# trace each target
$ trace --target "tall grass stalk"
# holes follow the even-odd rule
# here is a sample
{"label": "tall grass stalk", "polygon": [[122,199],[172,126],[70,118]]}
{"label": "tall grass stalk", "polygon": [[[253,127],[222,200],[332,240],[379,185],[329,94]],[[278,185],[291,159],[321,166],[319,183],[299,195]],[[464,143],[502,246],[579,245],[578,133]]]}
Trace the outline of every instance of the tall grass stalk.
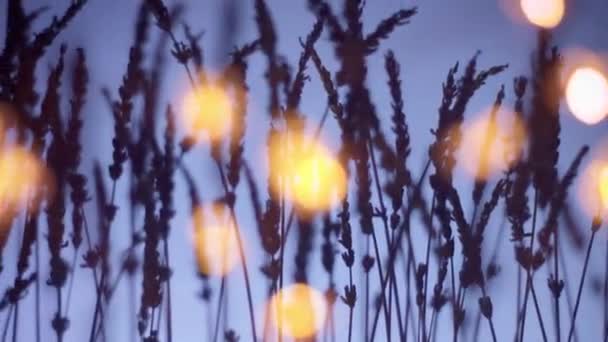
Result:
{"label": "tall grass stalk", "polygon": [[578,310],[580,305],[583,286],[585,280],[593,243],[597,232],[602,225],[602,221],[599,216],[594,219],[591,228],[592,232],[586,251],[584,264],[579,283],[574,311],[571,319],[569,332],[568,337],[568,342],[572,341]]}

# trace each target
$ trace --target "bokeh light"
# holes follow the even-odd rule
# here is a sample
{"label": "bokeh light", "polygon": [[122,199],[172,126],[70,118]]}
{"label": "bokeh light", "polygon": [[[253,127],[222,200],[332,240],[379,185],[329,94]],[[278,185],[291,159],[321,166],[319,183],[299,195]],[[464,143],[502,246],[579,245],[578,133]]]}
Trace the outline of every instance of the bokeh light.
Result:
{"label": "bokeh light", "polygon": [[608,209],[608,163],[604,163],[601,167],[599,171],[598,178],[598,185],[600,196],[603,211]]}
{"label": "bokeh light", "polygon": [[577,195],[579,206],[586,215],[591,218],[596,216],[600,213],[608,211],[608,159],[602,156],[591,160],[581,172],[578,178]]}
{"label": "bokeh light", "polygon": [[227,89],[217,84],[207,83],[187,93],[183,101],[182,113],[181,117],[184,128],[187,134],[198,140],[206,139],[211,142],[220,140],[229,133],[233,121],[234,109],[232,99]]}
{"label": "bokeh light", "polygon": [[537,26],[544,28],[552,28],[557,26],[561,21],[565,13],[565,0],[521,0],[520,5],[523,12],[528,21]]}
{"label": "bokeh light", "polygon": [[195,210],[193,220],[193,240],[196,259],[200,273],[210,276],[224,276],[228,274],[240,263],[240,259],[236,231],[236,227],[230,215],[228,208],[223,205],[216,204],[209,206],[201,206]]}
{"label": "bokeh light", "polygon": [[13,211],[28,208],[34,210],[38,208],[39,202],[52,195],[54,187],[53,181],[49,171],[41,160],[25,148],[13,146],[6,146],[0,150],[0,216],[4,217],[5,213],[9,213]]}
{"label": "bokeh light", "polygon": [[[514,113],[508,111],[508,122],[503,121],[501,116],[497,116],[495,120],[491,120],[490,109],[475,117],[472,122],[467,122],[462,128],[463,136],[459,153],[459,164],[469,176],[474,177],[478,180],[486,180],[506,170],[508,166],[507,162],[511,163],[516,161],[521,157],[518,153],[525,142],[527,135],[525,125]],[[485,163],[481,162],[485,159]]]}
{"label": "bokeh light", "polygon": [[299,339],[311,337],[321,329],[327,317],[327,306],[324,295],[313,288],[301,283],[297,283],[282,289],[270,299],[267,305],[267,309],[273,325],[281,331],[284,336]]}
{"label": "bokeh light", "polygon": [[275,165],[269,165],[277,175],[272,181],[273,190],[278,193],[282,187],[280,182],[284,182],[285,195],[301,209],[307,212],[316,212],[330,209],[346,196],[347,184],[346,173],[343,167],[327,148],[319,142],[300,134],[292,134],[288,135],[282,135],[273,140],[270,147],[271,159]]}
{"label": "bokeh light", "polygon": [[566,100],[571,113],[579,120],[589,125],[599,123],[608,113],[608,81],[604,75],[598,70],[592,67],[581,67],[574,70],[568,79],[566,87]]}

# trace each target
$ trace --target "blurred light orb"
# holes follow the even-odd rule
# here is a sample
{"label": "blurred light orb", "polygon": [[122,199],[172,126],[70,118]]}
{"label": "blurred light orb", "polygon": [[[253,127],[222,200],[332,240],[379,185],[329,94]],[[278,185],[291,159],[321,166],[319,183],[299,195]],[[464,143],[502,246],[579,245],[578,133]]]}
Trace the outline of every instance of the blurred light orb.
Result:
{"label": "blurred light orb", "polygon": [[327,304],[325,298],[322,293],[302,283],[297,283],[282,289],[270,299],[267,308],[273,324],[276,328],[280,328],[284,336],[296,339],[302,339],[310,337],[317,333],[323,326],[327,316]]}
{"label": "blurred light orb", "polygon": [[306,212],[313,212],[329,210],[346,196],[347,188],[347,177],[344,168],[325,146],[319,142],[301,135],[292,134],[290,135],[282,135],[273,140],[270,148],[272,168],[278,175],[273,180],[273,188],[277,193],[284,187],[286,197],[295,203],[298,207]]}
{"label": "blurred light orb", "polygon": [[608,210],[608,161],[601,157],[596,157],[582,170],[577,180],[577,201],[580,208],[587,217],[591,218]]}
{"label": "blurred light orb", "polygon": [[565,0],[521,0],[521,8],[528,21],[537,26],[544,28],[554,28],[560,23],[565,13]]}
{"label": "blurred light orb", "polygon": [[346,186],[345,181],[346,175],[340,164],[326,151],[320,148],[312,153],[305,153],[301,158],[297,158],[294,162],[294,167],[291,184],[294,200],[307,210],[321,210],[330,208],[334,202],[344,198]]}
{"label": "blurred light orb", "polygon": [[479,181],[486,180],[506,170],[508,166],[507,163],[515,163],[521,156],[517,153],[520,153],[521,149],[527,138],[526,128],[524,124],[514,113],[510,113],[510,119],[514,119],[509,123],[503,123],[497,116],[494,121],[490,117],[489,110],[463,126],[462,131],[463,136],[460,147],[459,164],[467,174]]}
{"label": "blurred light orb", "polygon": [[42,194],[47,194],[51,193],[53,188],[49,172],[45,165],[39,159],[26,149],[21,147],[6,147],[0,151],[0,210],[3,212],[9,208],[19,210],[24,208],[29,204],[29,207],[35,209],[39,203],[27,203],[35,198],[42,199]]}
{"label": "blurred light orb", "polygon": [[187,133],[198,139],[207,139],[212,142],[220,140],[229,133],[233,119],[234,111],[232,99],[227,90],[220,86],[209,83],[201,86],[191,92],[187,93],[183,101],[183,107],[181,117]]}
{"label": "blurred light orb", "polygon": [[599,123],[608,113],[608,81],[604,75],[599,71],[591,67],[579,67],[570,76],[567,82],[566,89],[566,101],[571,112],[577,119],[586,124],[591,125]]}
{"label": "blurred light orb", "polygon": [[605,163],[600,167],[598,177],[598,185],[600,196],[602,210],[608,210],[608,163]]}
{"label": "blurred light orb", "polygon": [[230,273],[240,262],[236,228],[228,213],[228,209],[217,206],[213,206],[209,208],[201,207],[196,209],[194,213],[194,236],[193,236],[196,260],[201,273],[208,276],[224,276]]}

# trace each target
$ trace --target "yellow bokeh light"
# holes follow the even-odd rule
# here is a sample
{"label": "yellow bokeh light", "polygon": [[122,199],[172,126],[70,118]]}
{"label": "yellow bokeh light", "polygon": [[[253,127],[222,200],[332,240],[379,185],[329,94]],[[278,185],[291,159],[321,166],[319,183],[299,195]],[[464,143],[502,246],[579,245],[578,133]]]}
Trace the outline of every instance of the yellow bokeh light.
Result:
{"label": "yellow bokeh light", "polygon": [[595,124],[601,121],[608,113],[608,81],[604,75],[598,70],[592,67],[580,67],[573,71],[568,80],[566,87],[566,101],[571,112],[577,119],[589,125]]}
{"label": "yellow bokeh light", "polygon": [[230,216],[228,209],[218,205],[208,207],[200,207],[195,210],[193,220],[194,229],[193,236],[196,260],[201,273],[210,276],[224,276],[231,272],[240,262],[236,228]]}
{"label": "yellow bokeh light", "polygon": [[607,210],[608,208],[608,163],[604,163],[601,167],[599,171],[598,178],[598,186],[602,205],[602,209]]}
{"label": "yellow bokeh light", "polygon": [[0,149],[0,212],[3,217],[5,212],[22,209],[27,207],[33,210],[37,209],[38,203],[34,203],[33,200],[42,200],[52,194],[53,190],[53,185],[50,173],[44,164],[38,158],[25,148],[12,146]]}
{"label": "yellow bokeh light", "polygon": [[521,9],[528,20],[535,25],[544,28],[552,28],[557,26],[561,21],[565,13],[565,0],[521,0],[520,5],[521,5]]}
{"label": "yellow bokeh light", "polygon": [[[459,164],[467,174],[479,180],[486,180],[506,170],[508,166],[507,161],[511,163],[517,161],[521,156],[517,155],[525,142],[527,136],[525,126],[517,117],[514,113],[509,113],[511,123],[504,123],[497,119],[490,120],[489,110],[463,126],[463,138],[460,145]],[[486,142],[491,140],[491,145]],[[480,162],[485,159],[485,163]]]}
{"label": "yellow bokeh light", "polygon": [[197,139],[207,139],[211,141],[217,141],[223,138],[229,133],[233,119],[234,112],[233,103],[230,95],[224,87],[210,83],[201,86],[190,92],[184,98],[181,118],[184,127],[187,133]]}
{"label": "yellow bokeh light", "polygon": [[330,209],[346,196],[347,186],[346,172],[342,166],[326,147],[319,142],[301,135],[292,134],[288,136],[284,135],[278,137],[271,142],[270,150],[272,163],[271,167],[278,177],[272,178],[272,186],[274,191],[279,192],[283,181],[286,197],[292,201],[301,209],[307,212],[321,211]]}
{"label": "yellow bokeh light", "polygon": [[284,288],[272,297],[267,305],[267,309],[273,325],[281,331],[284,336],[300,339],[311,337],[321,329],[327,317],[327,305],[323,294],[316,290],[302,283],[298,283]]}
{"label": "yellow bokeh light", "polygon": [[601,212],[608,210],[608,160],[604,157],[596,156],[581,172],[580,176],[576,178],[578,182],[577,189],[577,196],[580,209],[589,217],[595,217]]}

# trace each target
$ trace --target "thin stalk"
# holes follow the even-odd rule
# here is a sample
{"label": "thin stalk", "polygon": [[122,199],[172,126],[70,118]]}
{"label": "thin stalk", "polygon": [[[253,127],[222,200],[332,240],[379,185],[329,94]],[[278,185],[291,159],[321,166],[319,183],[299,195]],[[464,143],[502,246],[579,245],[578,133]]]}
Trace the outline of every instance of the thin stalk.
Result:
{"label": "thin stalk", "polygon": [[[349,316],[348,335],[348,342],[351,342],[352,338],[353,315],[353,307],[349,307]],[[352,267],[349,267],[349,283],[351,289],[353,285]]]}
{"label": "thin stalk", "polygon": [[[266,311],[265,309],[263,328],[262,335],[263,338],[262,341],[267,341],[268,339],[270,327],[270,316],[272,312],[268,307]],[[268,289],[268,298],[272,297],[275,292],[276,285],[276,281],[274,280],[270,280],[270,285]],[[272,260],[272,255],[271,257],[271,262]],[[279,312],[279,310],[276,311]]]}
{"label": "thin stalk", "polygon": [[[61,316],[62,308],[62,290],[61,286],[56,288],[57,308],[57,312],[58,316]],[[58,342],[62,342],[63,340],[63,334],[64,332],[59,329],[56,330],[57,334],[57,340]]]}
{"label": "thin stalk", "polygon": [[[505,216],[500,226],[499,231],[495,240],[493,247],[493,253],[490,260],[490,264],[494,264],[498,257],[498,253],[500,249],[500,243],[502,239],[505,229],[507,220]],[[475,341],[478,340],[480,326],[481,318],[481,311],[478,309],[475,323],[475,327],[473,336]],[[518,289],[520,281],[518,277],[518,283]],[[519,307],[519,302],[516,306]]]}
{"label": "thin stalk", "polygon": [[[172,328],[172,308],[171,291],[171,287],[170,276],[166,279],[167,295],[166,326],[167,331],[166,332],[167,341],[172,342],[172,335],[173,337]],[[168,244],[168,237],[165,237],[164,242],[164,252],[165,256],[166,266],[169,270],[170,263],[170,259]]]}
{"label": "thin stalk", "polygon": [[221,314],[223,306],[224,301],[223,300],[225,289],[225,282],[226,278],[224,275],[221,280],[220,291],[218,300],[218,304],[214,328],[214,332],[212,341],[215,342],[217,341],[219,332],[219,328],[221,319]]}
{"label": "thin stalk", "polygon": [[[373,229],[372,231],[372,239],[373,245],[378,267],[378,273],[380,284],[384,280],[384,276],[385,272],[383,272],[381,258],[380,254],[376,235]],[[382,303],[380,304],[384,307],[385,319],[388,341],[391,342],[390,333],[390,318],[388,315],[388,307],[386,301],[385,289],[383,288],[380,295],[381,295]],[[388,278],[388,273],[387,276]]]}
{"label": "thin stalk", "polygon": [[[88,222],[83,208],[80,208],[81,214],[83,218],[83,224],[85,235],[85,240],[87,244],[87,246],[90,250],[92,247],[92,241],[90,235],[88,224]],[[98,282],[98,278],[97,273],[95,268],[92,268],[92,272],[94,277],[94,280],[97,287]]]}
{"label": "thin stalk", "polygon": [[[71,306],[71,301],[73,290],[74,280],[78,267],[76,267],[77,257],[78,259],[79,248],[75,248],[73,257],[71,265],[72,275],[69,282],[68,289],[65,312],[65,317],[67,317]],[[86,239],[87,244],[89,249],[91,248],[91,244],[89,232],[86,223],[86,219],[83,207],[80,207],[78,210],[80,211],[80,215],[83,217],[83,221]],[[97,277],[94,269],[93,268],[94,274],[94,280],[97,285]]]}
{"label": "thin stalk", "polygon": [[14,316],[13,323],[12,338],[12,342],[16,342],[17,340],[18,327],[19,307],[19,301],[16,301],[14,305]]}
{"label": "thin stalk", "polygon": [[[569,286],[570,282],[566,282],[564,287],[564,291],[566,296],[566,300],[568,307],[568,311],[571,320],[573,313],[573,304],[570,292]],[[563,255],[565,253],[559,253],[559,260],[563,275],[563,279],[570,279],[568,274],[567,269]],[[577,329],[575,327],[574,334],[574,342],[579,342]],[[561,249],[561,244],[556,247]]]}
{"label": "thin stalk", "polygon": [[212,309],[209,301],[205,306],[206,306],[206,317],[207,319],[205,321],[207,329],[207,340],[211,341],[213,337],[212,335],[213,331],[213,325],[212,327],[213,322],[212,313]]}
{"label": "thin stalk", "polygon": [[[227,324],[227,318],[226,316],[228,311],[227,298],[226,292],[228,292],[228,284],[227,275],[223,275],[221,279],[220,292],[218,300],[218,307],[216,316],[216,320],[215,324],[213,342],[217,341],[218,336],[219,332],[219,327],[222,316],[222,310],[224,307],[224,325]],[[225,254],[224,254],[221,261],[222,263],[221,267],[224,271],[227,267],[227,258]],[[226,329],[224,326],[224,332]],[[223,247],[225,250],[226,246]]]}
{"label": "thin stalk", "polygon": [[[97,318],[99,314],[101,317],[99,325],[99,329],[105,336],[104,327],[104,319],[105,317],[103,308],[103,304],[101,299],[103,292],[104,284],[107,276],[105,270],[102,269],[101,279],[99,284],[96,283],[96,302],[94,314],[93,323],[90,334],[90,342],[93,342],[96,338],[99,332],[96,333]],[[112,187],[110,201],[110,205],[113,206],[115,202],[115,197],[117,185],[117,181],[116,179],[112,181]],[[85,218],[84,222],[87,239],[90,245],[90,237],[88,231],[86,219]],[[108,224],[107,230],[109,231],[111,226],[112,220],[106,223]],[[96,270],[93,267],[94,277]]]}
{"label": "thin stalk", "polygon": [[105,272],[102,272],[99,287],[96,283],[96,288],[97,294],[96,299],[95,310],[93,318],[93,321],[90,333],[89,342],[93,342],[95,341],[96,333],[95,333],[97,325],[98,315],[99,317],[98,312],[100,311],[101,303],[101,297],[100,292],[102,291],[101,286],[105,280],[106,275]]}
{"label": "thin stalk", "polygon": [[158,334],[160,331],[161,324],[163,315],[164,306],[162,300],[157,310],[158,312],[156,318],[157,316],[156,322],[156,326],[152,325],[151,332],[154,331]]}
{"label": "thin stalk", "polygon": [[[392,323],[392,310],[393,292],[394,286],[389,286],[388,291],[388,300],[387,298],[388,306],[388,312],[389,322],[386,323],[390,323],[388,329],[392,336],[392,331],[391,327]],[[390,272],[390,270],[387,270],[387,272]],[[394,282],[391,283],[394,284]],[[400,334],[401,336],[401,331]]]}
{"label": "thin stalk", "polygon": [[475,325],[474,329],[473,340],[478,340],[480,331],[481,320],[481,316],[482,316],[480,309],[479,311],[478,309],[475,321]]}
{"label": "thin stalk", "polygon": [[425,264],[427,268],[426,273],[424,276],[425,280],[424,281],[425,283],[423,293],[422,295],[424,299],[420,305],[419,309],[419,313],[418,328],[421,332],[420,338],[422,342],[427,341],[426,334],[426,294],[428,286],[428,279],[429,269],[428,264],[430,256],[431,233],[429,233],[427,240],[425,256]]}
{"label": "thin stalk", "polygon": [[[92,249],[92,244],[89,230],[88,226],[88,222],[84,213],[84,209],[80,208],[83,219],[83,223],[85,235],[85,240],[89,249]],[[98,277],[97,272],[95,267],[91,268],[93,276],[96,292],[101,291],[102,282],[98,281]],[[99,328],[96,327],[97,323],[96,322],[92,328],[96,328],[97,330],[94,337],[94,341],[98,338],[99,334],[104,331],[104,325],[103,320],[99,322]],[[109,289],[111,290],[106,295],[106,301],[110,300],[114,291],[116,288],[114,287]],[[96,302],[95,310],[99,310],[103,316],[103,307],[100,305],[99,307]],[[115,284],[116,287],[119,284]],[[94,321],[96,321],[95,318],[94,316]],[[95,311],[95,316],[97,313]],[[120,278],[120,272],[119,275]]]}
{"label": "thin stalk", "polygon": [[[18,328],[17,330],[18,325],[19,315],[19,303],[21,298],[17,298],[17,299],[14,303],[14,318],[12,328],[12,342],[16,342],[17,338]],[[29,218],[28,215],[25,215],[24,220],[24,233],[20,240],[19,245],[23,245],[23,241],[25,236],[25,225],[27,225],[27,222]],[[17,279],[21,279],[21,274],[17,274]]]}
{"label": "thin stalk", "polygon": [[[94,322],[95,334],[93,337],[92,341],[98,339],[100,334],[106,335],[105,334],[104,324],[103,317],[98,322],[94,314]],[[101,297],[99,302],[96,301],[95,313],[96,315],[98,311],[100,316],[103,316],[104,312],[103,311],[103,305]],[[100,283],[98,286],[96,283],[96,291],[103,291]],[[106,302],[110,301],[110,298],[113,293],[108,293],[106,297]],[[102,277],[102,281],[106,280]],[[102,271],[102,275],[105,273]]]}
{"label": "thin stalk", "polygon": [[[424,286],[423,297],[423,301],[420,308],[421,312],[421,316],[419,317],[419,321],[421,325],[422,331],[422,337],[423,341],[427,341],[426,320],[427,295],[428,289],[430,269],[430,255],[432,236],[433,234],[432,227],[431,225],[427,240],[425,260],[426,270]],[[431,218],[431,224],[432,224],[436,202],[436,197],[434,193],[432,201],[430,214]]]}
{"label": "thin stalk", "polygon": [[[372,169],[373,173],[380,206],[381,216],[384,228],[387,247],[392,244],[394,237],[394,232],[388,232],[390,231],[387,217],[383,194],[380,182],[375,154],[371,139],[368,139],[368,143],[372,165]],[[390,342],[392,329],[391,328],[391,311],[392,303],[391,296],[394,291],[397,302],[396,301],[397,318],[398,322],[400,339],[403,340],[404,338],[402,330],[401,317],[401,312],[398,289],[393,280],[395,279],[394,268],[393,266],[387,268],[389,280],[389,293],[387,321],[388,339]],[[379,265],[383,261],[378,258]],[[385,297],[384,293],[381,294]]]}
{"label": "thin stalk", "polygon": [[[406,339],[405,335],[406,335],[403,325],[402,318],[401,306],[400,301],[400,297],[397,283],[394,281],[392,281],[392,286],[395,299],[395,307],[397,315],[396,318],[397,320],[399,333],[400,341],[402,341]],[[391,269],[391,273],[394,273],[394,269]],[[394,279],[394,275],[393,278],[391,279]]]}
{"label": "thin stalk", "polygon": [[[557,340],[557,342],[561,342],[561,328],[560,313],[559,296],[554,294],[555,320],[555,325]],[[559,269],[558,256],[559,252],[558,243],[558,235],[559,229],[556,229],[554,233],[554,241],[555,251],[553,259],[554,263],[554,270],[555,282],[559,282],[560,278],[559,277]]]}
{"label": "thin stalk", "polygon": [[77,266],[76,268],[76,263],[78,255],[78,250],[76,249],[73,256],[71,264],[72,275],[70,278],[65,308],[65,314],[63,314],[67,317],[69,312],[71,301],[72,294],[73,290],[74,280],[76,274]]}
{"label": "thin stalk", "polygon": [[[531,275],[529,279],[530,279],[529,284],[530,293],[532,294],[533,302],[535,310],[543,338],[544,342],[548,341],[545,328],[540,309],[539,303],[533,282],[533,275]],[[522,327],[523,329],[523,324]]]}
{"label": "thin stalk", "polygon": [[230,288],[228,280],[228,278],[226,278],[226,293],[228,293],[224,295],[224,316],[223,327],[223,331],[226,332],[228,331],[228,317],[230,317]]}
{"label": "thin stalk", "polygon": [[36,342],[41,342],[41,297],[40,274],[41,274],[40,269],[40,251],[39,236],[39,232],[36,232],[35,260],[36,275],[35,288],[35,308],[36,314],[35,318],[36,324],[35,322],[36,330]]}
{"label": "thin stalk", "polygon": [[410,295],[410,271],[409,252],[408,255],[406,262],[405,260],[406,271],[405,269],[406,283],[406,289],[405,293],[406,297],[406,302],[405,307],[406,305],[405,322],[405,328],[404,326],[405,337],[404,341],[407,342],[408,336],[409,320],[407,320],[411,317],[410,312],[411,306]]}
{"label": "thin stalk", "polygon": [[571,320],[570,331],[569,330],[568,342],[570,342],[573,336],[574,329],[577,315],[580,303],[582,292],[583,287],[587,271],[590,256],[593,244],[597,230],[592,228],[592,233],[587,249],[583,269],[580,280],[578,289],[576,302],[575,304],[573,316]]}
{"label": "thin stalk", "polygon": [[[409,260],[407,260],[405,262],[405,330],[404,328],[405,333],[405,337],[404,341],[408,342],[407,341],[408,333],[407,333],[409,326],[409,322],[408,318],[410,318],[410,265]],[[409,259],[409,253],[408,255],[408,259]]]}
{"label": "thin stalk", "polygon": [[[464,303],[466,296],[467,288],[461,287],[460,285],[459,290],[457,297],[457,304],[459,308],[463,308],[464,307]],[[456,330],[455,335],[458,335],[459,330],[460,326],[458,326]]]}
{"label": "thin stalk", "polygon": [[480,329],[481,323],[481,319],[482,313],[481,315],[481,310],[477,310],[475,321],[473,336],[473,340],[477,341],[479,338]]}
{"label": "thin stalk", "polygon": [[[135,342],[137,338],[137,328],[136,315],[137,317],[136,308],[137,307],[136,300],[136,283],[134,274],[130,274],[128,287],[129,305],[129,323],[127,327],[127,331],[128,341]],[[130,206],[131,216],[130,232],[131,246],[135,245],[134,239],[136,231],[135,224],[135,212],[136,208],[135,204]],[[135,184],[135,178],[132,172],[131,174],[131,180],[132,185]],[[178,159],[181,159],[183,152],[179,155]]]}
{"label": "thin stalk", "polygon": [[335,312],[334,305],[333,303],[330,307],[329,318],[330,339],[331,342],[335,342],[336,340],[335,321]]}
{"label": "thin stalk", "polygon": [[[431,163],[429,158],[414,189],[409,201],[410,205],[405,209],[404,220],[402,224],[398,227],[397,236],[389,247],[388,266],[389,268],[393,268],[396,261],[396,257],[400,246],[400,241],[402,240],[404,233],[407,240],[409,258],[408,256],[409,263],[413,266],[411,271],[415,272],[416,263],[415,256],[413,253],[413,245],[410,233],[410,218],[414,209],[413,202],[420,190],[424,179]],[[380,306],[375,311],[374,322],[371,336],[372,340],[374,339],[376,328],[375,330],[380,313]],[[388,274],[387,277],[381,281],[381,288],[384,292],[389,281]]]}
{"label": "thin stalk", "polygon": [[[120,283],[124,277],[126,273],[126,269],[125,267],[121,267],[118,272],[114,280],[110,286],[106,294],[105,293],[106,302],[109,302],[112,298],[113,300],[113,296],[116,292]],[[136,246],[132,245],[128,247],[128,248],[125,252],[125,258],[128,258],[130,254],[134,252]]]}
{"label": "thin stalk", "polygon": [[521,267],[518,267],[517,270],[517,306],[515,310],[516,320],[516,324],[514,340],[516,342],[519,335],[520,327],[520,310],[522,299],[521,286],[522,276],[522,272]]}
{"label": "thin stalk", "polygon": [[[437,325],[436,323],[432,332],[432,337],[431,337],[433,342],[436,341],[437,341],[437,334],[438,328],[437,330]],[[440,313],[439,311],[438,316]]]}
{"label": "thin stalk", "polygon": [[[523,307],[521,315],[521,320],[520,341],[523,342],[525,327],[527,306],[530,290],[532,293],[536,311],[543,336],[545,342],[547,338],[543,322],[534,288],[533,279],[533,275],[529,268],[526,271],[526,279],[527,277],[524,299]],[[538,205],[538,192],[539,191],[535,190],[534,201],[533,218],[531,235],[530,246],[529,246],[531,253],[534,249],[534,244],[536,229],[536,225]]]}
{"label": "thin stalk", "polygon": [[433,310],[431,316],[431,320],[429,328],[429,335],[427,341],[427,342],[431,342],[432,336],[432,332],[436,325],[436,321],[437,315],[438,314],[436,310]]}
{"label": "thin stalk", "polygon": [[13,313],[14,309],[14,305],[11,304],[9,310],[9,311],[7,314],[7,318],[3,329],[2,338],[2,342],[6,342],[6,340],[8,333],[9,327]]}
{"label": "thin stalk", "polygon": [[[493,342],[497,342],[497,338],[494,325],[493,322],[492,316],[491,316],[487,318],[491,332],[493,340]],[[481,287],[482,293],[484,297],[487,297],[486,288],[485,290],[485,285],[482,285]]]}
{"label": "thin stalk", "polygon": [[457,307],[456,296],[455,275],[453,258],[451,255],[450,260],[450,274],[452,290],[451,292],[452,294],[452,307],[453,321],[452,319],[453,325],[453,342],[457,342],[458,340],[458,326],[456,320],[456,311]]}
{"label": "thin stalk", "polygon": [[[254,313],[250,278],[246,261],[242,238],[238,226],[235,212],[233,207],[230,206],[231,219],[234,224],[234,228],[240,260],[245,281],[248,305],[253,341],[256,342],[257,338]],[[216,159],[216,163],[220,176],[225,193],[228,194],[229,192],[228,186],[226,182],[226,178],[221,163]]]}
{"label": "thin stalk", "polygon": [[[365,272],[365,324],[364,331],[365,341],[369,341],[369,336],[370,338],[369,331],[369,286],[369,272]],[[369,236],[367,236],[366,241],[366,255],[369,255],[370,247],[370,241]]]}
{"label": "thin stalk", "polygon": [[137,339],[136,304],[136,287],[135,276],[131,276],[129,283],[129,296],[130,296],[129,300],[130,304],[129,319],[129,339],[131,342],[135,342]]}
{"label": "thin stalk", "polygon": [[[395,278],[394,271],[394,265],[396,261],[396,255],[399,251],[399,242],[402,238],[404,231],[407,230],[408,256],[407,261],[410,265],[416,263],[413,251],[411,237],[409,233],[409,223],[411,215],[414,209],[413,203],[419,194],[421,186],[430,165],[430,160],[428,160],[410,198],[409,205],[404,215],[404,222],[399,228],[396,239],[393,232],[391,239],[386,241],[389,247],[388,269],[392,271],[386,275],[385,282],[381,282],[382,293],[384,293],[387,285],[386,282],[389,281],[389,287],[394,288],[397,301],[397,310],[400,333],[401,340],[407,339],[407,328],[404,329],[401,323],[401,311],[398,298],[398,289],[394,282]],[[376,185],[381,197],[382,194],[379,184],[379,179],[377,173],[377,167],[375,167],[375,159],[370,141],[370,148],[372,155],[376,181]],[[374,326],[372,333],[372,340],[375,335],[375,330],[379,315],[379,308],[375,313]],[[383,221],[385,227],[385,231],[388,231],[388,225],[386,215],[382,215]],[[382,197],[380,198],[382,207],[384,208]],[[385,209],[381,211],[385,214]]]}

